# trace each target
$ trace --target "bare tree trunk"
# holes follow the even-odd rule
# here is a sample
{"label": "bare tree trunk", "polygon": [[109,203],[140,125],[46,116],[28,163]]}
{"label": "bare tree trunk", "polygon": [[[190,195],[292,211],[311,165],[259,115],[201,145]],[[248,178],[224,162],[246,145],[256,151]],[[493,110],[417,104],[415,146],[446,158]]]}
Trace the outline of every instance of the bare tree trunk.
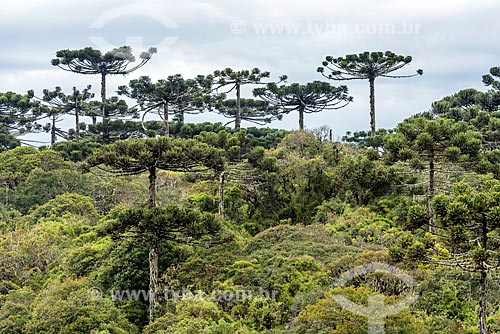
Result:
{"label": "bare tree trunk", "polygon": [[370,118],[371,136],[375,136],[376,134],[376,130],[375,109],[375,89],[374,84],[375,78],[371,78],[369,79],[370,89]]}
{"label": "bare tree trunk", "polygon": [[105,106],[106,100],[106,75],[105,73],[101,73],[101,99],[102,107],[101,105],[102,110],[103,130],[103,141],[105,144],[109,143],[109,116]]}
{"label": "bare tree trunk", "polygon": [[237,105],[235,117],[235,131],[239,132],[241,129],[241,87],[239,82],[237,82],[236,85],[236,99]]}
{"label": "bare tree trunk", "polygon": [[[158,302],[157,298],[158,294],[158,247],[156,243],[150,244],[149,257],[149,297],[149,322],[150,324],[154,322],[156,317],[156,311],[158,306]],[[149,170],[149,201],[148,206],[153,209],[156,205],[156,182],[157,174],[156,167],[152,166]]]}
{"label": "bare tree trunk", "polygon": [[434,155],[435,154],[431,153],[429,165],[429,187],[428,204],[429,226],[429,232],[434,233],[436,232],[435,229],[434,225],[435,221],[433,205],[433,201],[435,193],[435,172]]}
{"label": "bare tree trunk", "polygon": [[80,139],[79,116],[79,111],[78,100],[76,100],[75,103],[75,127],[75,137],[77,141]]}
{"label": "bare tree trunk", "polygon": [[156,182],[157,174],[156,167],[152,166],[149,170],[149,201],[148,205],[151,209],[152,208],[156,206]]}
{"label": "bare tree trunk", "polygon": [[219,210],[219,214],[222,216],[224,216],[225,207],[224,206],[224,187],[225,177],[225,173],[224,171],[220,174],[219,191],[219,204],[218,206]]}
{"label": "bare tree trunk", "polygon": [[487,278],[486,271],[482,270],[481,273],[480,282],[481,290],[479,306],[478,315],[479,334],[487,334],[487,330],[486,319],[487,315],[486,306],[486,282]]}
{"label": "bare tree trunk", "polygon": [[[480,281],[480,297],[478,315],[479,334],[486,334],[487,332],[486,317],[487,319],[487,304],[486,300],[487,286],[486,287],[487,281],[487,273],[485,268],[483,267],[480,273],[481,274]],[[483,216],[482,223],[482,227],[481,246],[483,251],[487,252],[488,232],[486,217]]]}
{"label": "bare tree trunk", "polygon": [[165,132],[165,136],[169,137],[169,120],[168,109],[168,105],[165,101],[165,103],[163,103],[163,114],[165,125],[166,130]]}
{"label": "bare tree trunk", "polygon": [[56,129],[56,116],[54,113],[52,116],[51,139],[51,145],[53,145],[55,144],[57,140]]}
{"label": "bare tree trunk", "polygon": [[304,109],[302,106],[299,110],[299,129],[300,131],[304,131]]}
{"label": "bare tree trunk", "polygon": [[149,258],[149,267],[150,271],[149,276],[150,277],[149,282],[149,322],[150,324],[154,322],[156,318],[156,311],[158,307],[158,275],[158,254],[157,245],[152,244],[154,245],[150,245]]}

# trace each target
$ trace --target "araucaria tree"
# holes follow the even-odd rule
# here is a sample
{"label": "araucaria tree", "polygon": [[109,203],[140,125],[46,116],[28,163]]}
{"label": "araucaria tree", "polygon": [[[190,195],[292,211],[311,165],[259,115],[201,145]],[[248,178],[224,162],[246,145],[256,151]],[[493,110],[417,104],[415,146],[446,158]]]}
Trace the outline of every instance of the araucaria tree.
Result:
{"label": "araucaria tree", "polygon": [[239,111],[240,119],[242,120],[261,125],[268,124],[275,120],[282,120],[282,114],[278,108],[263,100],[241,98],[238,105],[238,101],[234,99],[223,100],[216,103],[215,107],[222,116],[232,119],[232,123]]}
{"label": "araucaria tree", "polygon": [[451,118],[457,120],[461,120],[469,122],[478,116],[481,111],[493,112],[497,111],[500,105],[500,92],[495,91],[483,92],[471,88],[461,90],[454,94],[432,103],[430,112],[433,117],[442,117]]}
{"label": "araucaria tree", "polygon": [[[138,118],[138,113],[136,107],[129,108],[126,101],[116,96],[112,96],[106,100],[105,106],[107,113],[111,119],[116,119],[106,124],[102,123],[92,124],[87,127],[87,135],[90,134],[96,135],[95,141],[99,141],[100,138],[104,138],[105,132],[107,135],[108,142],[112,142],[119,140],[127,139],[128,133],[123,132],[123,128],[120,126],[124,123],[118,118],[125,117]],[[102,109],[102,102],[98,101],[91,101],[89,104],[89,110],[94,115]]]}
{"label": "araucaria tree", "polygon": [[[53,116],[51,129],[52,135],[52,145],[55,141],[55,136],[57,132],[55,125],[55,117],[58,115],[73,114],[75,117],[75,133],[74,138],[79,141],[80,137],[80,116],[89,111],[89,100],[93,98],[94,94],[90,92],[91,87],[90,85],[81,91],[74,87],[72,93],[67,95],[62,91],[61,87],[56,87],[52,92],[48,89],[44,89],[42,98],[43,103],[49,107]],[[65,139],[69,139],[72,136],[64,135]]]}
{"label": "araucaria tree", "polygon": [[348,96],[348,88],[344,86],[335,87],[325,82],[315,81],[303,85],[296,83],[289,85],[285,85],[279,86],[275,83],[268,83],[265,88],[260,88],[254,89],[254,95],[257,96],[282,109],[282,113],[288,113],[294,111],[298,111],[299,115],[299,129],[304,131],[304,113],[314,113],[326,110],[333,110],[342,108],[352,101],[352,97]]}
{"label": "araucaria tree", "polygon": [[210,93],[211,79],[209,83],[204,77],[200,76],[195,79],[184,79],[179,73],[157,81],[154,84],[149,76],[142,76],[138,79],[131,80],[128,86],[120,86],[117,94],[124,95],[137,101],[143,113],[142,119],[144,127],[144,119],[148,112],[156,111],[165,124],[166,135],[169,136],[169,114],[175,115],[178,121],[183,122],[185,113],[199,113],[206,107],[210,97]]}
{"label": "araucaria tree", "polygon": [[405,120],[397,126],[395,133],[388,135],[385,139],[385,143],[384,147],[387,152],[387,159],[392,162],[399,161],[408,161],[416,168],[424,168],[422,164],[427,164],[428,168],[428,217],[431,231],[435,231],[434,220],[434,214],[432,206],[436,187],[435,183],[436,163],[453,162],[468,162],[478,158],[479,153],[482,146],[481,134],[473,130],[472,126],[463,121],[457,121],[450,119],[441,119],[431,120],[421,117],[416,117]]}
{"label": "araucaria tree", "polygon": [[[251,71],[247,70],[235,71],[230,68],[225,68],[227,69],[214,71],[213,76],[206,76],[209,78],[213,78],[214,90],[219,94],[219,90],[224,88],[225,90],[219,95],[218,99],[219,101],[223,101],[228,93],[235,91],[236,93],[235,118],[235,130],[240,132],[241,126],[242,114],[241,95],[241,87],[245,85],[254,84],[263,84],[262,79],[270,78],[270,72],[263,72],[257,68],[252,69]],[[280,77],[279,82],[285,81],[288,78],[284,75]]]}
{"label": "araucaria tree", "polygon": [[[141,210],[132,210],[127,218],[122,217],[121,223],[129,227],[135,224],[136,231],[144,230],[149,235],[140,237],[148,240],[150,274],[149,283],[150,295],[149,302],[150,322],[154,322],[158,302],[156,297],[158,293],[158,242],[167,235],[171,241],[180,241],[190,233],[195,236],[199,233],[194,226],[201,220],[188,220],[190,214],[186,213],[188,221],[171,212],[176,209],[156,208],[156,178],[159,170],[183,172],[198,172],[210,169],[220,173],[224,167],[223,153],[219,150],[209,145],[195,140],[173,139],[166,137],[156,139],[141,139],[121,141],[105,146],[96,152],[88,161],[88,166],[99,166],[103,169],[115,175],[136,175],[148,172],[149,184],[149,198],[147,209]],[[150,237],[153,233],[157,237]]]}
{"label": "araucaria tree", "polygon": [[51,146],[55,144],[58,136],[64,138],[68,138],[67,133],[60,128],[57,127],[57,122],[61,121],[60,119],[63,115],[62,110],[50,107],[43,107],[43,114],[45,114],[45,117],[49,118],[49,123],[43,126],[43,130],[51,135],[51,142],[50,140]]}
{"label": "araucaria tree", "polygon": [[[112,236],[119,239],[124,234],[139,242],[142,242],[149,246],[150,250],[149,259],[150,268],[149,301],[149,323],[153,323],[156,318],[156,311],[159,305],[159,296],[158,275],[159,271],[158,264],[158,251],[161,242],[167,242],[179,244],[204,245],[210,245],[206,243],[207,237],[217,237],[220,230],[220,225],[213,214],[207,213],[203,214],[196,210],[187,208],[183,208],[176,205],[168,205],[160,207],[128,209],[119,213],[117,221],[113,224],[107,227]],[[204,242],[197,242],[203,237]]]}
{"label": "araucaria tree", "polygon": [[[316,70],[329,79],[342,81],[349,80],[368,80],[370,87],[370,121],[371,135],[376,136],[375,111],[375,79],[379,77],[394,78],[406,78],[424,74],[423,70],[419,69],[416,74],[396,76],[388,74],[400,69],[409,64],[412,60],[411,56],[398,55],[390,51],[384,52],[366,52],[358,54],[352,54],[341,57],[335,58],[331,56],[327,56],[321,67]],[[330,71],[329,74],[326,70]]]}
{"label": "araucaria tree", "polygon": [[151,48],[146,52],[140,53],[140,62],[135,65],[130,65],[136,61],[130,46],[123,46],[114,49],[104,54],[100,51],[89,47],[78,50],[61,50],[56,53],[56,58],[52,60],[52,65],[71,72],[82,74],[97,75],[101,76],[101,104],[104,131],[103,136],[104,142],[109,142],[107,127],[110,117],[106,109],[106,77],[109,75],[126,75],[136,70],[146,64],[157,51],[156,48]]}
{"label": "araucaria tree", "polygon": [[479,298],[478,321],[479,334],[487,334],[488,330],[486,321],[487,315],[487,300],[488,288],[487,281],[488,273],[497,272],[500,268],[500,241],[498,237],[500,230],[500,183],[496,180],[483,181],[479,186],[473,187],[464,183],[455,184],[451,195],[437,195],[434,202],[437,220],[443,228],[443,235],[450,251],[450,260],[435,260],[438,264],[455,266],[472,273],[479,275],[480,294]]}
{"label": "araucaria tree", "polygon": [[33,91],[29,91],[23,95],[12,92],[0,93],[0,151],[11,148],[19,143],[19,141],[13,137],[24,134],[35,129],[39,129],[40,125],[35,122],[42,116],[43,110],[40,105],[39,102],[34,100],[34,95]]}

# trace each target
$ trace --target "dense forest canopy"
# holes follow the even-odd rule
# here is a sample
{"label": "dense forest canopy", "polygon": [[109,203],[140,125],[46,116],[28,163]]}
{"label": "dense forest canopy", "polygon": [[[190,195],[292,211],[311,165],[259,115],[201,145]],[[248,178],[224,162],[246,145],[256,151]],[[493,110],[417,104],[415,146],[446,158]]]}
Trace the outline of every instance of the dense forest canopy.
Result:
{"label": "dense forest canopy", "polygon": [[[130,47],[126,46],[106,52],[90,48],[58,51],[51,64],[74,73],[101,75],[101,94],[92,93],[92,87],[61,87],[54,83],[42,92],[0,92],[0,332],[7,334],[117,334],[121,333],[194,334],[266,333],[271,334],[418,333],[500,333],[500,90],[498,66],[482,77],[485,91],[467,88],[429,104],[429,110],[401,120],[394,129],[375,128],[374,81],[408,65],[413,58],[388,51],[326,57],[317,80],[307,83],[287,83],[287,76],[275,77],[259,68],[236,70],[228,68],[190,78],[172,73],[157,81],[143,75],[116,89],[118,95],[107,95],[106,76],[130,73],[147,64],[156,51],[153,47],[136,59]],[[366,118],[369,131],[349,133],[340,141],[334,140],[331,128],[307,129],[305,114],[341,112],[345,105],[356,102],[347,85],[334,85],[349,79],[366,79],[370,82],[371,102]],[[299,115],[299,131],[241,126],[244,120],[267,124],[292,112]],[[191,113],[217,112],[232,120],[227,123],[187,123]],[[22,134],[51,132],[51,146],[32,147]],[[251,86],[253,97],[242,96],[241,86]],[[74,127],[62,128],[57,120],[70,119]],[[374,305],[384,310],[376,317],[368,311]],[[157,114],[157,119],[147,119],[145,114]],[[332,80],[322,83],[320,73]],[[81,122],[90,115],[91,123]]]}

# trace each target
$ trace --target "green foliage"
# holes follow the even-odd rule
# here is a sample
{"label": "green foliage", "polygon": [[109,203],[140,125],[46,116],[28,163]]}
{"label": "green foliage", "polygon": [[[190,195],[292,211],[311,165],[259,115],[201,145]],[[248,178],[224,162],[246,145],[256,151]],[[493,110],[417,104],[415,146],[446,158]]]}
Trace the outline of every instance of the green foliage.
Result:
{"label": "green foliage", "polygon": [[456,266],[462,269],[480,275],[479,283],[482,293],[477,299],[479,303],[478,314],[480,333],[485,333],[488,312],[487,297],[490,291],[487,285],[488,281],[487,274],[495,268],[497,262],[499,245],[496,237],[499,231],[500,223],[500,183],[496,180],[486,180],[474,186],[464,183],[458,183],[453,187],[451,196],[441,195],[435,199],[436,213],[438,221],[444,232],[443,238],[452,255],[448,261],[441,261],[437,263]]}
{"label": "green foliage", "polygon": [[31,215],[22,218],[27,222],[20,221],[15,229],[4,235],[0,244],[0,278],[5,281],[31,286],[35,289],[40,287],[48,277],[48,273],[61,274],[64,260],[62,255],[67,253],[70,248],[79,246],[84,242],[80,237],[92,231],[97,223],[98,215],[93,206],[92,202],[88,197],[72,194],[65,194],[59,196],[33,211]]}
{"label": "green foliage", "polygon": [[36,296],[34,292],[29,288],[21,288],[21,289],[9,291],[7,295],[2,296],[0,299],[0,332],[7,334],[25,334],[24,328],[31,318],[31,306]]}
{"label": "green foliage", "polygon": [[[391,129],[388,130],[381,128],[377,130],[374,136],[369,133],[371,132],[365,131],[357,131],[353,133],[349,131],[342,137],[342,141],[349,143],[355,143],[361,148],[372,148],[383,147],[384,143],[385,136],[386,136],[394,131]],[[376,150],[375,153],[379,153]]]}
{"label": "green foliage", "polygon": [[435,270],[426,282],[422,290],[422,294],[415,306],[430,315],[437,316],[452,320],[456,323],[462,322],[473,325],[476,319],[475,308],[472,298],[474,297],[473,290],[474,281],[469,274],[464,273],[451,269],[442,268]]}
{"label": "green foliage", "polygon": [[94,141],[85,140],[83,141],[66,141],[57,143],[51,146],[52,150],[60,153],[62,157],[66,160],[76,162],[80,162],[84,160],[91,155],[92,155],[94,151],[102,146],[100,143],[92,142]]}
{"label": "green foliage", "polygon": [[[67,255],[67,258],[64,264],[64,269],[77,277],[82,277],[89,276],[98,271],[99,267],[103,265],[107,256],[110,256],[109,248],[111,248],[111,241],[107,238],[96,239],[98,237],[91,232],[83,236],[87,242],[80,246],[73,246]],[[111,267],[111,263],[107,266]],[[122,255],[125,257],[126,254]]]}
{"label": "green foliage", "polygon": [[325,82],[315,81],[302,85],[296,82],[287,86],[283,85],[279,86],[275,83],[268,83],[266,88],[258,88],[254,90],[254,95],[262,98],[273,105],[282,109],[281,113],[288,113],[295,111],[299,111],[299,129],[304,131],[304,126],[303,113],[316,113],[325,110],[334,110],[342,108],[352,101],[352,97],[348,96],[348,90],[346,86],[335,87]]}
{"label": "green foliage", "polygon": [[324,226],[317,224],[308,226],[300,226],[281,225],[267,229],[254,237],[247,245],[246,251],[254,257],[266,259],[271,258],[276,254],[286,254],[291,257],[295,256],[297,257],[306,255],[311,256],[318,261],[326,263],[340,255],[353,254],[360,252],[359,248],[343,245],[338,243]]}
{"label": "green foliage", "polygon": [[[436,212],[440,224],[444,227],[447,232],[446,242],[453,252],[467,254],[462,260],[465,261],[461,264],[473,271],[478,271],[488,270],[486,264],[494,260],[490,255],[496,253],[498,246],[495,239],[489,240],[488,236],[496,233],[499,227],[500,217],[500,209],[499,205],[500,195],[500,184],[496,179],[482,182],[476,189],[464,183],[459,183],[453,186],[453,196],[441,195],[435,199]],[[488,256],[482,252],[488,252]],[[477,240],[482,241],[477,244]]]}
{"label": "green foliage", "polygon": [[373,199],[392,192],[392,186],[395,182],[397,178],[394,172],[380,161],[371,160],[366,154],[358,154],[354,155],[344,155],[338,164],[334,171],[333,183],[338,197],[343,202],[358,205],[368,204]]}
{"label": "green foliage", "polygon": [[[165,126],[164,121],[144,121],[142,126],[141,122],[133,121],[112,120],[109,123],[110,130],[113,136],[110,138],[112,141],[133,138],[152,138],[166,135]],[[223,133],[220,135],[228,137],[234,130],[224,126],[220,123],[183,123],[175,121],[169,122],[169,133],[171,137],[178,138],[191,139],[203,133]],[[250,149],[256,146],[262,146],[268,149],[276,146],[288,133],[288,131],[277,129],[248,127],[245,133],[245,148]],[[89,143],[92,142],[89,148],[101,145],[96,142],[101,131],[99,123],[95,126],[88,126],[84,132],[85,137]],[[77,151],[81,151],[85,155],[84,148],[76,148]],[[59,145],[64,145],[64,142],[55,144],[57,151]],[[217,148],[226,143],[223,141]],[[69,155],[69,151],[65,156],[65,157]]]}
{"label": "green foliage", "polygon": [[[213,291],[220,281],[224,278],[227,268],[244,256],[243,245],[246,239],[244,234],[233,233],[232,240],[221,244],[206,248],[204,247],[182,247],[184,256],[181,260],[174,263],[175,267],[171,267],[172,272],[168,271],[163,275],[162,280],[167,285],[173,288],[192,287],[192,289],[208,292]],[[224,229],[228,229],[227,222]]]}
{"label": "green foliage", "polygon": [[61,50],[56,53],[56,58],[51,61],[52,65],[74,72],[84,74],[127,74],[146,63],[157,51],[155,48],[150,48],[147,52],[143,52],[140,56],[141,62],[132,69],[127,69],[128,66],[136,60],[132,54],[132,50],[128,45],[111,50],[103,55],[101,51],[88,47],[78,50]]}
{"label": "green foliage", "polygon": [[[326,75],[328,78],[337,80],[364,79],[375,78],[380,76],[384,76],[403,67],[412,61],[412,57],[408,56],[398,55],[390,51],[384,52],[365,52],[358,55],[354,54],[350,54],[344,57],[335,58],[328,55],[322,65],[331,71],[331,74]],[[324,73],[324,67],[317,68],[319,73]],[[423,70],[418,70],[418,74],[423,74]]]}
{"label": "green foliage", "polygon": [[217,133],[203,131],[199,134],[194,137],[198,141],[211,145],[211,146],[223,149],[228,160],[233,161],[241,161],[242,151],[245,145],[244,136],[245,138],[245,132],[243,131],[236,133],[231,134],[224,130]]}
{"label": "green foliage", "polygon": [[[347,311],[337,306],[329,294],[319,300],[315,304],[307,306],[305,310],[296,318],[296,326],[301,326],[312,328],[317,332],[323,331],[333,327],[334,331],[330,330],[326,333],[344,333],[348,332],[361,333],[366,329],[366,320],[361,317],[352,315]],[[355,290],[351,289],[346,291],[350,300],[359,303],[360,296]],[[342,292],[337,290],[337,294]],[[362,290],[361,290],[361,292],[367,292]]]}
{"label": "green foliage", "polygon": [[[363,307],[378,299],[388,306],[403,300],[409,291],[418,293],[419,302],[384,320],[386,334],[468,334],[480,332],[498,333],[500,289],[496,283],[500,242],[500,124],[500,68],[494,66],[482,81],[491,90],[464,89],[433,103],[430,110],[404,120],[394,129],[375,129],[375,79],[412,77],[391,74],[411,63],[412,58],[387,51],[326,58],[318,72],[330,80],[369,80],[371,131],[348,132],[341,143],[328,141],[326,130],[293,132],[266,128],[241,128],[241,121],[268,123],[294,111],[299,111],[299,129],[304,130],[303,114],[337,109],[351,102],[346,86],[335,87],[321,81],[280,85],[287,77],[268,83],[270,74],[259,69],[235,71],[229,68],[186,80],[180,73],[155,82],[144,76],[118,88],[118,94],[137,100],[137,109],[116,96],[106,97],[108,75],[129,74],[147,63],[156,51],[155,47],[141,54],[137,63],[130,47],[123,46],[105,53],[91,48],[58,51],[51,64],[71,72],[101,76],[101,101],[91,101],[90,87],[67,94],[59,87],[44,90],[42,99],[35,99],[35,94],[0,93],[0,332],[11,334],[51,333],[131,334],[306,334],[367,333],[367,318],[353,313],[334,301],[341,294]],[[396,265],[417,281],[417,287],[409,288],[399,276],[380,270],[352,278],[339,287],[331,284],[355,267],[375,262]],[[234,130],[217,123],[185,124],[184,115],[216,110],[235,121]],[[52,148],[19,147],[24,141],[16,136],[44,130],[52,133]],[[74,129],[60,129],[56,123],[61,114],[74,116]],[[252,93],[263,100],[242,98],[242,87],[261,84]],[[146,113],[157,111],[161,120],[145,120]],[[114,119],[125,116],[136,117],[143,112],[142,121]],[[45,116],[52,120],[44,127],[36,122]],[[92,124],[81,123],[79,116],[91,116]],[[428,186],[420,174],[429,172]],[[69,141],[55,144],[57,135]],[[421,228],[429,222],[430,233]]]}
{"label": "green foliage", "polygon": [[320,142],[313,134],[300,131],[291,134],[283,140],[270,157],[275,157],[275,161],[265,158],[261,159],[261,166],[278,172],[270,175],[276,183],[272,190],[264,196],[274,196],[279,198],[278,203],[274,198],[272,202],[275,210],[280,208],[279,219],[290,219],[295,223],[311,223],[317,207],[327,198],[331,197],[335,190],[333,182],[334,174],[334,167],[338,162],[340,153],[339,148],[331,143]]}
{"label": "green foliage", "polygon": [[182,243],[192,239],[195,240],[199,239],[205,235],[215,235],[220,230],[220,226],[213,215],[207,214],[201,214],[194,210],[179,207],[174,205],[164,207],[159,207],[135,209],[130,209],[120,212],[117,220],[114,224],[104,227],[114,235],[118,235],[127,232],[132,232],[140,240],[148,244],[155,244],[162,240],[165,240]]}
{"label": "green foliage", "polygon": [[138,333],[137,328],[128,321],[121,311],[114,306],[111,300],[101,296],[92,288],[88,281],[83,279],[79,280],[67,280],[63,282],[53,282],[34,303],[33,308],[32,319],[26,326],[26,333],[41,334],[45,333],[78,334],[86,334],[94,332],[100,332],[114,334],[131,334]]}
{"label": "green foliage", "polygon": [[119,86],[118,93],[137,100],[138,103],[144,113],[143,118],[149,112],[156,111],[165,124],[166,135],[169,135],[170,130],[169,125],[169,116],[174,114],[180,123],[184,123],[184,113],[198,113],[202,111],[210,101],[209,95],[211,82],[200,76],[195,79],[191,79],[185,80],[180,73],[158,81],[154,84],[149,77],[145,76],[130,81],[129,86]]}
{"label": "green foliage", "polygon": [[[479,133],[472,130],[470,126],[465,122],[461,121],[457,122],[450,119],[444,119],[430,120],[419,117],[409,119],[399,124],[395,134],[391,134],[386,137],[385,144],[389,160],[410,160],[416,157],[423,160],[436,159],[448,159],[452,161],[463,161],[467,159],[475,158],[478,154],[481,147],[481,137]],[[451,156],[450,152],[455,152]]]}
{"label": "green foliage", "polygon": [[232,313],[235,317],[243,318],[248,326],[255,329],[260,332],[266,329],[270,329],[279,326],[283,320],[282,307],[282,303],[281,303],[269,298],[252,298],[244,301],[233,308]]}
{"label": "green foliage", "polygon": [[277,146],[281,141],[289,132],[285,130],[279,129],[261,128],[251,127],[247,127],[245,132],[246,134],[245,143],[247,148],[252,148],[257,146],[261,146],[267,149],[273,148]]}
{"label": "green foliage", "polygon": [[491,86],[492,88],[493,89],[497,91],[500,90],[500,82],[496,79],[500,77],[500,68],[498,67],[493,67],[491,68],[490,69],[489,74],[483,75],[482,80],[483,78],[483,83],[487,86]]}
{"label": "green foliage", "polygon": [[[270,105],[267,101],[252,99],[246,99],[242,98],[239,102],[240,114],[239,116],[242,120],[261,125],[265,125],[274,121],[282,119],[282,115],[277,107]],[[238,111],[238,101],[234,99],[226,99],[224,100],[217,101],[215,107],[220,114],[227,118],[235,118]]]}
{"label": "green foliage", "polygon": [[[92,103],[88,101],[93,98],[94,94],[90,92],[91,87],[90,85],[81,91],[81,92],[74,87],[72,93],[67,95],[63,92],[61,87],[56,87],[54,92],[44,88],[42,98],[45,114],[52,119],[52,124],[49,123],[44,129],[47,132],[52,132],[51,144],[54,145],[58,135],[66,139],[74,139],[79,140],[80,136],[80,129],[82,125],[80,121],[80,116],[86,114],[95,118],[96,114],[92,107]],[[56,126],[57,119],[66,114],[74,114],[75,118],[75,128],[73,131],[66,133]]]}
{"label": "green foliage", "polygon": [[[267,104],[251,100],[245,100],[242,105],[242,100],[240,96],[242,86],[246,85],[263,83],[262,80],[270,77],[270,73],[264,70],[264,72],[257,68],[250,70],[245,70],[235,71],[229,67],[222,70],[216,70],[213,74],[206,77],[206,80],[213,80],[213,87],[217,93],[217,95],[214,100],[215,107],[222,113],[227,116],[234,116],[235,127],[235,131],[240,131],[241,123],[242,119],[253,120],[258,120],[264,118],[264,122],[269,113],[274,117],[279,116],[273,108],[268,108]],[[236,100],[225,101],[227,92],[236,91]],[[287,76],[281,76],[280,81],[286,80]],[[219,94],[220,89],[227,90]],[[256,112],[256,108],[261,109]],[[245,107],[247,108],[245,112]]]}
{"label": "green foliage", "polygon": [[94,224],[97,222],[99,216],[94,206],[94,203],[91,198],[77,194],[67,193],[58,196],[37,208],[28,216],[35,222],[41,219],[57,219],[69,215],[77,215],[81,217],[85,217]]}
{"label": "green foliage", "polygon": [[79,193],[86,194],[90,192],[88,186],[90,181],[88,177],[74,171],[65,169],[60,169],[46,172],[38,168],[31,171],[28,177],[21,183],[18,186],[12,194],[14,207],[22,213],[26,213],[31,209],[43,204],[59,195],[66,193]]}
{"label": "green foliage", "polygon": [[[163,122],[145,121],[146,130],[137,122],[109,122],[110,141],[115,136],[128,139],[104,146],[93,141],[102,133],[102,125],[82,127],[84,140],[57,143],[50,150],[21,147],[0,153],[1,198],[0,213],[0,331],[7,333],[134,333],[203,334],[299,334],[366,333],[367,319],[351,313],[334,302],[334,295],[343,294],[357,304],[366,304],[371,296],[383,297],[387,305],[399,302],[409,289],[400,279],[380,270],[353,279],[343,287],[331,288],[332,282],[353,267],[373,262],[394,263],[418,281],[419,303],[386,320],[386,333],[474,333],[481,281],[479,277],[458,271],[442,270],[428,264],[428,260],[449,264],[457,253],[476,271],[494,263],[500,217],[498,187],[493,175],[462,174],[462,168],[449,174],[448,180],[457,184],[444,196],[437,187],[433,205],[441,235],[432,235],[421,228],[430,218],[419,176],[410,169],[425,170],[431,154],[445,171],[453,163],[477,162],[477,171],[498,173],[498,156],[493,143],[497,136],[497,113],[488,109],[495,103],[494,95],[465,91],[434,106],[443,112],[436,121],[429,115],[407,119],[394,130],[381,130],[376,138],[360,132],[347,139],[359,145],[326,142],[320,133],[251,128],[236,132],[219,124],[170,122],[170,138],[156,136],[166,133]],[[486,301],[490,331],[497,331],[499,289],[488,280]],[[153,284],[160,297],[154,311],[157,320],[148,325],[148,295],[128,298],[127,291],[146,292]],[[226,176],[224,186],[224,218],[218,216],[219,178],[223,170]],[[487,222],[487,249],[481,249],[476,242],[480,229],[478,217]],[[184,293],[177,298],[163,298],[161,289]],[[93,166],[92,173],[82,174],[76,163],[86,160],[84,171]],[[189,80],[170,78],[182,86]],[[210,76],[197,79],[216,84]],[[238,78],[228,70],[229,81]],[[147,188],[151,202],[145,206]],[[185,172],[200,172],[187,178]],[[153,107],[145,99],[143,108]]]}
{"label": "green foliage", "polygon": [[13,149],[21,145],[21,141],[13,136],[8,134],[0,134],[0,153],[1,153],[5,151]]}
{"label": "green foliage", "polygon": [[17,147],[17,148],[1,153],[0,154],[0,181],[12,188],[15,187],[28,177],[32,170],[39,168],[45,171],[55,170],[60,168],[67,167],[62,158],[58,153],[51,151],[37,151],[36,149],[29,147]]}
{"label": "green foliage", "polygon": [[471,88],[460,91],[452,95],[432,103],[431,110],[431,115],[441,117],[453,119],[457,121],[474,121],[481,113],[486,114],[493,114],[497,111],[500,104],[500,95],[495,92],[481,92]]}
{"label": "green foliage", "polygon": [[[160,318],[154,323],[146,326],[143,332],[145,334],[154,333],[177,334],[187,334],[212,333],[212,331],[204,331],[205,328],[212,324],[212,327],[217,327],[216,325],[222,317],[222,313],[215,303],[201,299],[191,295],[183,297],[176,306],[175,314],[168,314]],[[221,322],[223,325],[225,322]]]}
{"label": "green foliage", "polygon": [[115,167],[114,173],[129,175],[137,174],[148,171],[151,167],[173,171],[188,171],[197,167],[201,164],[218,170],[222,168],[223,164],[221,152],[203,143],[198,142],[194,140],[172,139],[166,137],[162,137],[157,139],[140,139],[125,141],[119,141],[103,147],[89,158],[88,163],[94,166],[101,164]]}
{"label": "green foliage", "polygon": [[188,202],[194,204],[200,211],[205,212],[203,211],[214,213],[218,212],[217,211],[217,199],[213,196],[209,194],[205,193],[194,193],[192,194],[191,194],[186,198]]}
{"label": "green foliage", "polygon": [[326,228],[330,230],[338,241],[345,242],[346,244],[361,243],[371,243],[383,245],[387,245],[387,240],[384,234],[393,232],[394,223],[391,221],[364,208],[360,208],[354,211],[348,207],[345,207],[342,212],[338,214],[332,213],[325,217]]}
{"label": "green foliage", "polygon": [[37,117],[41,116],[42,110],[38,102],[33,100],[34,95],[33,91],[29,91],[24,95],[18,94],[10,91],[5,93],[0,93],[0,133],[2,136],[0,141],[1,147],[0,151],[17,146],[16,141],[12,136],[21,135],[31,131],[40,129],[40,125],[36,123]]}

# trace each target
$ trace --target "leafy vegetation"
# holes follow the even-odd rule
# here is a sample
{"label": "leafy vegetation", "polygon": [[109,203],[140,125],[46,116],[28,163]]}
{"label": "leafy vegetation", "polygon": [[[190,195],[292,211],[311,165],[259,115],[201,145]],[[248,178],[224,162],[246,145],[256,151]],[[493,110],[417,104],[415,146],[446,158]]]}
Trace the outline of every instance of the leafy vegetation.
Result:
{"label": "leafy vegetation", "polygon": [[[338,88],[322,83],[280,85],[266,81],[269,72],[228,69],[186,80],[179,74],[153,83],[149,77],[141,77],[118,89],[121,94],[138,101],[133,108],[117,97],[105,98],[105,76],[133,71],[127,68],[134,59],[129,47],[103,54],[93,49],[59,51],[53,64],[78,73],[103,75],[102,102],[91,101],[90,87],[66,96],[61,88],[45,91],[41,102],[32,94],[0,93],[0,329],[1,333],[186,334],[307,334],[366,333],[380,324],[362,312],[378,304],[383,310],[397,309],[410,295],[416,298],[383,319],[386,333],[500,333],[499,251],[500,247],[500,173],[498,68],[492,68],[482,81],[493,90],[482,92],[468,88],[430,104],[430,110],[403,120],[393,129],[374,129],[374,113],[370,131],[348,134],[343,142],[333,142],[323,130],[305,131],[303,116],[299,131],[252,128],[241,129],[241,120],[272,120],[289,111],[318,112],[351,102],[346,85]],[[408,64],[412,59],[387,52],[337,58],[328,57],[324,66],[333,66],[332,79],[344,79],[343,74],[372,81]],[[22,146],[16,135],[44,130],[37,122],[47,114],[53,119],[70,115],[76,129],[60,129],[51,122],[45,129],[68,140],[37,148]],[[215,110],[235,119],[235,130],[218,123],[186,124],[183,113]],[[161,120],[123,120],[118,116],[159,111]],[[241,98],[241,85],[260,85],[253,99]],[[104,121],[82,124],[77,117],[92,111]],[[216,89],[236,90],[236,100],[228,99]],[[141,56],[143,67],[155,50]],[[358,307],[357,311],[345,305],[345,298]]]}

